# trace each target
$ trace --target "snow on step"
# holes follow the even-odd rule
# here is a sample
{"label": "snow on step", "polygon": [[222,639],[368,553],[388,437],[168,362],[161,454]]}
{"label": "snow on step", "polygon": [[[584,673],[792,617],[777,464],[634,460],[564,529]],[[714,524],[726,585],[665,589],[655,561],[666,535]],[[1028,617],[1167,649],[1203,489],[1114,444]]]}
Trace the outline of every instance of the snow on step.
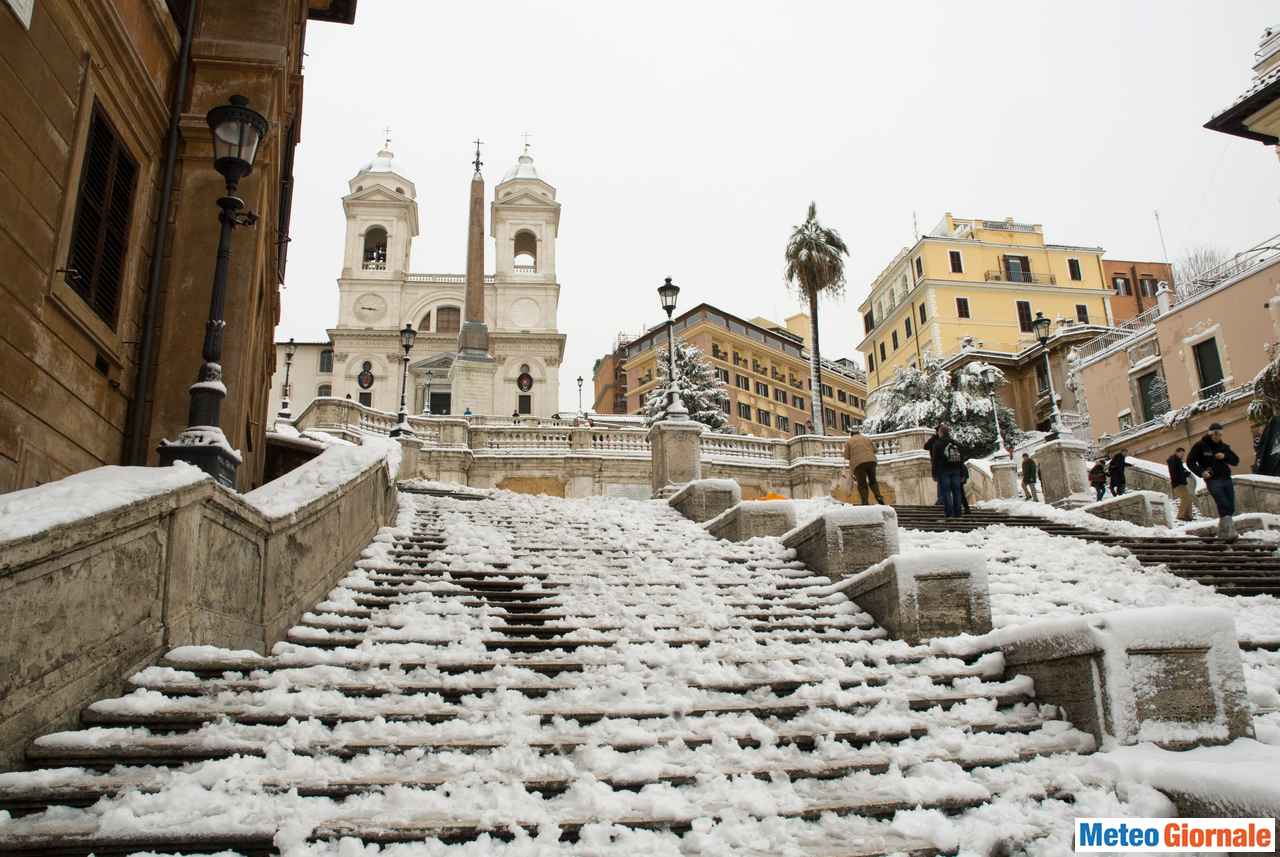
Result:
{"label": "snow on step", "polygon": [[0,775],[0,851],[32,854],[56,845],[69,853],[220,847],[337,855],[341,836],[373,842],[473,842],[482,852],[491,838],[511,840],[504,855],[569,854],[797,853],[837,857],[898,851],[923,854],[1008,836],[1005,821],[1019,819],[1019,840],[1069,836],[1072,805],[1057,799],[1060,782],[1094,806],[1125,815],[1105,767],[1090,762],[1093,740],[1034,702],[1027,679],[1004,681],[998,652],[961,660],[891,638],[773,539],[723,543],[659,503],[616,500],[565,501],[497,493],[477,500],[404,493],[398,528],[382,531],[354,568],[269,656],[185,646],[133,677],[130,693],[89,706],[82,729],[42,736],[29,755],[44,771]]}

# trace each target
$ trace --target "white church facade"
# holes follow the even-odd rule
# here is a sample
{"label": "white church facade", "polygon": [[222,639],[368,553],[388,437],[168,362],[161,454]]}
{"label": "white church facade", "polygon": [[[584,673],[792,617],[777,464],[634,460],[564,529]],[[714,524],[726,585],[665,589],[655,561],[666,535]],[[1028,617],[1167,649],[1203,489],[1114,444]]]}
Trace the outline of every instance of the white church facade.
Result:
{"label": "white church facade", "polygon": [[[289,375],[289,411],[296,417],[315,396],[343,397],[391,414],[399,409],[403,360],[400,331],[408,323],[418,332],[409,359],[406,405],[409,413],[459,414],[468,409],[477,414],[550,416],[559,409],[559,371],[566,340],[557,327],[559,288],[556,273],[556,246],[560,214],[555,188],[540,178],[527,149],[496,186],[489,205],[490,239],[494,242],[496,270],[480,279],[483,208],[473,214],[468,248],[475,270],[473,313],[478,315],[482,288],[486,352],[462,365],[460,335],[467,319],[467,274],[422,274],[409,271],[412,240],[420,234],[416,188],[397,163],[388,144],[349,181],[349,193],[342,199],[346,225],[337,325],[327,330],[329,341],[296,343]],[[284,398],[286,343],[279,343],[271,399],[273,414]],[[484,192],[478,166],[472,189],[473,196]]]}

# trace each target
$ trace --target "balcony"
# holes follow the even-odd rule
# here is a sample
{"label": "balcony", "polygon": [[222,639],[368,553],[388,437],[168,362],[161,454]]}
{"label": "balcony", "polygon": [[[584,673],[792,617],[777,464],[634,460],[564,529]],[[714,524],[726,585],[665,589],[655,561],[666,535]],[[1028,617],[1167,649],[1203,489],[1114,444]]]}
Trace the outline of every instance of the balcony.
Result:
{"label": "balcony", "polygon": [[515,264],[513,267],[513,273],[530,274],[538,273],[535,265],[529,265]]}
{"label": "balcony", "polygon": [[988,282],[1004,282],[1049,285],[1056,285],[1056,277],[1051,274],[1039,274],[1027,271],[987,270],[983,279]]}

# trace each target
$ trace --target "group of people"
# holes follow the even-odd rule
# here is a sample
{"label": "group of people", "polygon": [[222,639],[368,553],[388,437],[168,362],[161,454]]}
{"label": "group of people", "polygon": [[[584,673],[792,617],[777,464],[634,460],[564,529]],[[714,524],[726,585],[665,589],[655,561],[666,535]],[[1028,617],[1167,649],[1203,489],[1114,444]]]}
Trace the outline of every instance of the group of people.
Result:
{"label": "group of people", "polygon": [[[939,423],[933,436],[923,445],[930,455],[932,475],[937,485],[938,504],[943,506],[945,517],[958,517],[970,510],[964,492],[964,484],[968,477],[966,458],[961,447],[951,436],[949,425]],[[872,492],[878,504],[885,505],[876,476],[877,457],[875,447],[871,440],[863,435],[860,428],[854,426],[846,443],[845,452],[862,505],[866,505]]]}
{"label": "group of people", "polygon": [[1100,458],[1091,468],[1088,475],[1090,484],[1096,492],[1096,498],[1099,502],[1104,498],[1109,487],[1112,496],[1120,496],[1124,494],[1126,489],[1126,479],[1127,453],[1126,449],[1119,449],[1110,459]]}

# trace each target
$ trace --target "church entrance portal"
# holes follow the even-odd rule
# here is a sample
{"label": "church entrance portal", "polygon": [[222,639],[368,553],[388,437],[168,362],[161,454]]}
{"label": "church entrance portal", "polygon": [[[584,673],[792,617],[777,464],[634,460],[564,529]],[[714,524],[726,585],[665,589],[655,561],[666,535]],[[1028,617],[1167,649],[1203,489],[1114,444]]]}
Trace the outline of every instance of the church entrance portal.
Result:
{"label": "church entrance portal", "polygon": [[430,410],[433,415],[449,415],[451,412],[451,394],[448,392],[432,392],[430,395]]}

